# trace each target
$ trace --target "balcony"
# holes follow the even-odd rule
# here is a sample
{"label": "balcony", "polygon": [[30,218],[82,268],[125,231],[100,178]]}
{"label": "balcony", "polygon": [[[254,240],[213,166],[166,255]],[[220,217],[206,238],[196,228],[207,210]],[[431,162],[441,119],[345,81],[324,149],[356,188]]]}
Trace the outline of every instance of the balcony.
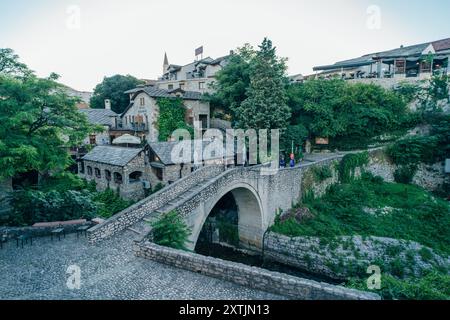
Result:
{"label": "balcony", "polygon": [[120,124],[117,126],[112,127],[110,130],[119,131],[126,131],[141,132],[145,132],[149,131],[149,126],[145,123],[134,123],[130,124]]}

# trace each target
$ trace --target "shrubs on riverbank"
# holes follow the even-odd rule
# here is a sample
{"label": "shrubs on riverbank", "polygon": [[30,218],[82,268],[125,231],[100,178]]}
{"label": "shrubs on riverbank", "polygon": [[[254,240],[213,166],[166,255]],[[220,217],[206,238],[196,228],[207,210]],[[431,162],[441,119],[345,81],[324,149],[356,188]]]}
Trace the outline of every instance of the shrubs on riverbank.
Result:
{"label": "shrubs on riverbank", "polygon": [[[404,252],[402,247],[392,249],[385,253],[399,258],[385,264],[384,258],[371,263],[381,266],[385,287],[381,292],[384,298],[405,299],[427,297],[450,297],[447,290],[442,290],[434,279],[438,276],[443,281],[449,281],[448,270],[439,265],[430,264],[420,277],[413,274],[407,270],[413,269],[418,262],[427,260],[429,248],[446,259],[450,253],[450,215],[448,203],[435,197],[417,186],[383,182],[382,179],[364,173],[362,179],[332,186],[322,198],[307,197],[299,207],[307,207],[313,213],[310,217],[299,222],[292,218],[288,219],[277,218],[272,231],[292,237],[318,237],[322,242],[330,243],[327,248],[343,246],[339,241],[347,236],[379,237],[405,240],[418,243],[426,247],[420,251],[421,259],[415,259],[410,252]],[[350,285],[360,284],[361,289],[368,289],[364,282],[369,275],[362,273],[360,277],[351,281]],[[345,255],[339,256],[338,252],[330,251],[338,261],[345,260]],[[429,272],[435,274],[434,278],[426,278]],[[417,292],[422,289],[423,295]],[[333,267],[340,267],[336,263]],[[359,252],[363,256],[365,252]]]}

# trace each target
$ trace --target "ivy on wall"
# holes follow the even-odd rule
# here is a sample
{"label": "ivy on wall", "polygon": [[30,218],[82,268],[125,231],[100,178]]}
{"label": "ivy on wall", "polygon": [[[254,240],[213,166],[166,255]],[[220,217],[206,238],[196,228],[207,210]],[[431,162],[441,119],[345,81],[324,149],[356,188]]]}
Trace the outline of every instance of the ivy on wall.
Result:
{"label": "ivy on wall", "polygon": [[354,180],[355,174],[356,169],[364,166],[369,163],[369,156],[367,151],[362,153],[348,154],[344,156],[338,167],[339,179],[341,183],[348,183]]}
{"label": "ivy on wall", "polygon": [[157,99],[157,104],[159,107],[159,115],[157,123],[157,127],[159,131],[158,141],[168,141],[174,130],[179,129],[186,129],[190,132],[192,137],[193,129],[185,122],[186,110],[180,98],[172,99],[165,98]]}

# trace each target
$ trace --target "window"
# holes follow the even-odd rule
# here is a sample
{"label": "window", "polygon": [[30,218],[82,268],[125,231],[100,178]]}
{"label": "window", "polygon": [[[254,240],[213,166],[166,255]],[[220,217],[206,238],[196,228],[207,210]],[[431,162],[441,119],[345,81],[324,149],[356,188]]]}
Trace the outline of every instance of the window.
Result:
{"label": "window", "polygon": [[158,179],[158,180],[162,181],[163,179],[163,170],[162,168],[158,168],[152,167],[152,170],[155,175]]}
{"label": "window", "polygon": [[87,171],[88,175],[92,176],[93,170],[92,172],[92,167],[88,166],[87,167]]}
{"label": "window", "polygon": [[96,168],[93,170],[95,171],[95,175],[97,178],[101,178],[101,173],[100,169]]}
{"label": "window", "polygon": [[107,181],[111,181],[111,172],[109,170],[105,170],[105,177]]}
{"label": "window", "polygon": [[395,65],[395,74],[405,74],[406,70],[406,60],[396,60]]}
{"label": "window", "polygon": [[122,175],[120,173],[114,172],[114,182],[117,184],[122,184]]}
{"label": "window", "polygon": [[431,72],[431,63],[428,61],[421,61],[421,72],[425,73],[428,72],[428,73]]}
{"label": "window", "polygon": [[144,106],[145,104],[145,97],[141,97],[140,100],[140,106]]}
{"label": "window", "polygon": [[95,145],[96,143],[96,135],[92,134],[90,135],[89,136],[89,141],[90,145]]}
{"label": "window", "polygon": [[205,89],[205,82],[199,82],[199,89],[201,90]]}
{"label": "window", "polygon": [[140,182],[142,176],[142,172],[138,171],[134,172],[129,175],[129,182],[131,183],[135,183]]}
{"label": "window", "polygon": [[199,115],[199,120],[201,123],[201,125],[203,129],[207,129],[208,127],[208,115],[202,114]]}
{"label": "window", "polygon": [[80,171],[80,173],[84,174],[85,172],[85,166],[83,161],[80,161],[80,167],[79,165]]}
{"label": "window", "polygon": [[169,84],[168,86],[168,90],[173,90],[173,84]]}

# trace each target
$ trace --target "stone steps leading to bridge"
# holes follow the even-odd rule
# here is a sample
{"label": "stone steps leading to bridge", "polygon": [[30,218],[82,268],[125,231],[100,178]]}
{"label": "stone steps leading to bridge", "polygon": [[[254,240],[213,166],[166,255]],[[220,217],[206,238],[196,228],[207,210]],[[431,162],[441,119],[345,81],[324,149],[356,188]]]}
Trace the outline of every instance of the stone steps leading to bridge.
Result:
{"label": "stone steps leading to bridge", "polygon": [[175,209],[203,189],[207,185],[209,181],[214,180],[212,179],[205,179],[196,186],[182,193],[173,200],[168,201],[167,203],[163,205],[159,208],[148,214],[141,220],[137,222],[131,226],[126,229],[131,231],[138,236],[135,240],[141,240],[145,236],[151,231],[151,223],[157,221],[162,214],[167,213]]}

